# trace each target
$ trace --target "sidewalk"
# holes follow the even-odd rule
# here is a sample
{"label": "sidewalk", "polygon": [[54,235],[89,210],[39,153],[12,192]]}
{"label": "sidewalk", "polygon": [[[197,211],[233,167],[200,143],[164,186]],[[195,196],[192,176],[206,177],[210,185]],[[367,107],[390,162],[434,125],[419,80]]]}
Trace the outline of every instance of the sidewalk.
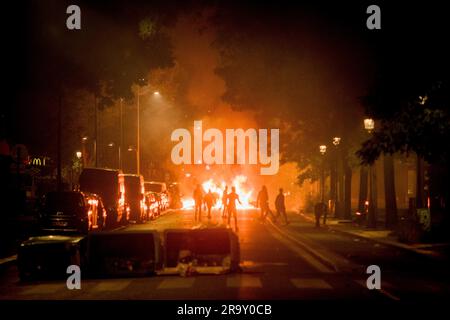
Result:
{"label": "sidewalk", "polygon": [[[368,229],[363,226],[360,226],[348,220],[340,220],[332,218],[328,218],[326,227],[330,230],[341,233],[354,236],[359,238],[366,239],[377,242],[384,245],[391,246],[414,252],[418,254],[440,259],[449,259],[450,243],[420,243],[408,244],[399,241],[393,231],[384,228]],[[315,223],[315,219],[313,213],[300,213],[299,215],[310,222]]]}

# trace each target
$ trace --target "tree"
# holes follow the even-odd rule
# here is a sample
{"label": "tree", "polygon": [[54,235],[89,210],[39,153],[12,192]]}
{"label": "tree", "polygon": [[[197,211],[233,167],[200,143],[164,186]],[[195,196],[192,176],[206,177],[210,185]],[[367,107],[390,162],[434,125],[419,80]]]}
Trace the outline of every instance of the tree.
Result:
{"label": "tree", "polygon": [[[227,90],[222,98],[237,110],[250,110],[255,113],[261,126],[280,128],[284,143],[281,145],[282,161],[297,163],[300,170],[299,182],[319,179],[322,159],[319,150],[319,145],[326,144],[331,152],[333,136],[342,137],[341,155],[347,174],[346,194],[348,199],[351,188],[351,178],[348,165],[348,151],[354,143],[354,130],[358,129],[354,121],[355,116],[360,113],[359,103],[355,97],[363,92],[364,85],[363,74],[367,69],[363,51],[355,48],[345,39],[337,36],[327,41],[318,40],[325,38],[323,21],[319,18],[314,22],[307,18],[310,9],[298,10],[290,5],[274,7],[270,2],[263,10],[249,11],[245,5],[237,12],[228,9],[219,10],[214,20],[218,36],[215,44],[221,54],[221,63],[217,69],[217,74],[225,80]],[[281,15],[274,15],[270,9],[282,11]],[[349,202],[347,200],[346,215],[350,215]],[[341,30],[334,25],[330,28],[336,28],[336,34]],[[344,170],[339,170],[340,175],[344,175]],[[327,156],[330,165],[331,157]]]}

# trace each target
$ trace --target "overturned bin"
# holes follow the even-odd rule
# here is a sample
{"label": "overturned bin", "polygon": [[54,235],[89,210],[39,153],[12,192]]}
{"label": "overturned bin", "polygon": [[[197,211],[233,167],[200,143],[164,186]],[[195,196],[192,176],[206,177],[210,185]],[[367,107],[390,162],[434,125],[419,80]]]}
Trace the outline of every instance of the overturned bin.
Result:
{"label": "overturned bin", "polygon": [[237,235],[232,230],[225,228],[206,228],[204,229],[170,229],[165,231],[163,235],[164,267],[161,274],[180,274],[184,276],[192,274],[218,274],[239,271],[240,253],[239,240]]}
{"label": "overturned bin", "polygon": [[93,233],[89,235],[88,250],[88,268],[90,277],[120,277],[153,275],[155,271],[161,267],[160,250],[160,235],[155,231],[127,231],[115,232],[105,232]]}
{"label": "overturned bin", "polygon": [[71,265],[76,265],[83,269],[86,264],[86,258],[87,240],[85,236],[48,235],[32,237],[21,243],[18,252],[17,262],[20,280],[22,281],[49,279],[54,279],[67,277],[67,268]]}

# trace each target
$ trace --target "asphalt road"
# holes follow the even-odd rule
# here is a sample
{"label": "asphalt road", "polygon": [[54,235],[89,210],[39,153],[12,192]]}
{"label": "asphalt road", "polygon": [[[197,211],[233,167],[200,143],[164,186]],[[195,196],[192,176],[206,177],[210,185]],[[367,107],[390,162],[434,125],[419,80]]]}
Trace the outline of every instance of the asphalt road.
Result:
{"label": "asphalt road", "polygon": [[[260,222],[258,210],[241,210],[239,214],[239,237],[241,249],[241,262],[242,272],[224,275],[209,275],[184,277],[178,276],[158,276],[138,278],[97,279],[82,280],[81,290],[68,290],[64,280],[26,283],[20,283],[16,266],[13,264],[7,268],[2,268],[0,276],[0,299],[162,299],[301,299],[310,300],[325,299],[377,301],[399,300],[412,301],[419,299],[444,299],[450,297],[450,289],[447,263],[431,259],[399,249],[382,245],[343,234],[330,231],[326,228],[314,228],[310,222],[293,213],[289,215],[291,223],[287,226],[282,223]],[[200,225],[193,222],[193,210],[180,210],[169,212],[158,219],[141,225],[129,225],[128,230],[180,228],[191,228]],[[366,268],[370,265],[378,265],[381,270],[381,290],[369,290],[366,285]],[[214,212],[212,220],[203,219],[203,224],[216,225],[224,225],[218,212]]]}

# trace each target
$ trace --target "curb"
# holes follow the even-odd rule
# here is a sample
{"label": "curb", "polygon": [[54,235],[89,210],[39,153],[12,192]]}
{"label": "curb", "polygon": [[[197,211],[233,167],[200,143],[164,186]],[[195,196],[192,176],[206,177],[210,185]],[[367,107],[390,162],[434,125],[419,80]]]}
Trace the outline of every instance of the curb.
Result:
{"label": "curb", "polygon": [[[411,247],[410,246],[399,243],[368,237],[348,231],[339,229],[328,225],[326,225],[326,229],[333,231],[346,235],[349,235],[360,239],[372,241],[386,246],[389,246],[404,250],[418,254],[433,258],[443,258],[443,256],[435,252]],[[304,218],[309,221],[313,221],[315,220],[309,217],[304,214],[299,214]]]}
{"label": "curb", "polygon": [[339,272],[339,270],[337,266],[331,261],[315,250],[290,234],[282,230],[277,226],[269,219],[267,221],[269,222],[271,226],[281,234],[290,240],[295,243],[310,254],[311,255],[318,260],[327,267],[335,272]]}

